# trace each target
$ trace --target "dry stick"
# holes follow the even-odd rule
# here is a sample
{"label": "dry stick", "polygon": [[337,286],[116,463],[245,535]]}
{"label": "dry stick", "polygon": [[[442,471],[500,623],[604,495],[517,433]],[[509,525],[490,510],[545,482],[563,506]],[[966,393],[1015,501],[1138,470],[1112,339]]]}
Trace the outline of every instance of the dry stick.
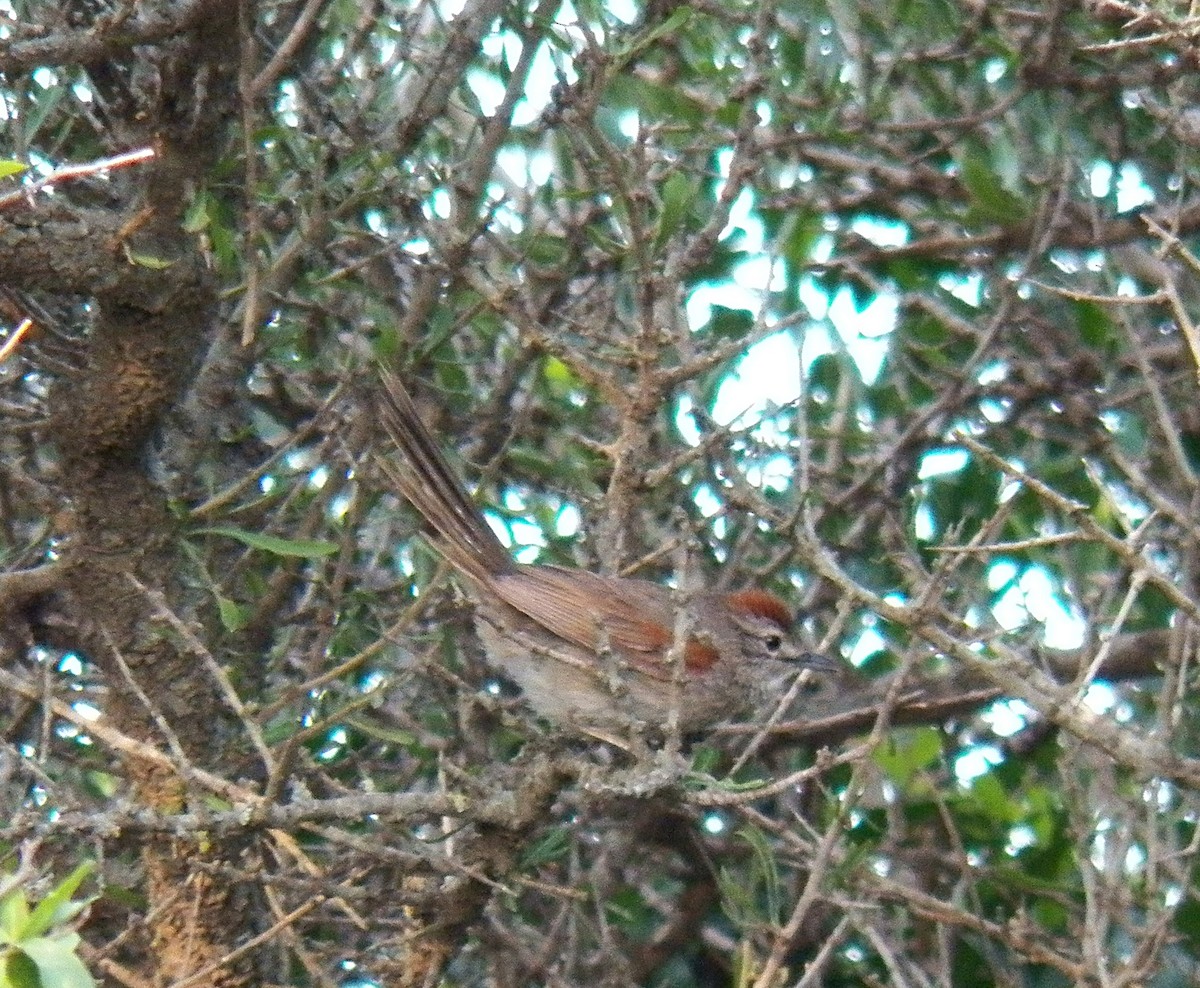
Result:
{"label": "dry stick", "polygon": [[269,456],[226,487],[191,510],[190,519],[201,519],[216,512],[237,498],[242,492],[258,483],[259,478],[292,452],[299,445],[320,431],[326,415],[344,393],[345,381],[338,383],[330,394],[305,424],[295,431]]}
{"label": "dry stick", "polygon": [[259,726],[249,714],[228,676],[210,652],[185,622],[178,617],[170,607],[161,591],[149,589],[131,574],[127,574],[128,581],[151,602],[157,617],[166,622],[179,635],[190,651],[200,659],[218,687],[229,709],[235,713],[263,762],[264,767],[269,774],[274,771],[274,759]]}
{"label": "dry stick", "polygon": [[1135,494],[1152,507],[1153,512],[1166,518],[1190,534],[1193,540],[1200,541],[1200,528],[1197,524],[1194,509],[1179,506],[1153,486],[1140,467],[1126,457],[1114,446],[1109,452],[1113,465],[1124,474],[1126,482]]}
{"label": "dry stick", "polygon": [[216,812],[204,811],[165,815],[142,809],[116,814],[105,814],[64,812],[53,825],[58,829],[99,833],[127,830],[171,833],[184,836],[201,831],[219,832],[263,826],[271,829],[321,819],[358,819],[371,815],[402,820],[411,816],[459,814],[472,803],[466,796],[457,794],[367,794],[323,800],[311,800],[283,805],[265,803],[258,794],[188,763],[180,763],[150,745],[130,737],[98,721],[85,716],[61,700],[43,697],[43,691],[6,669],[0,668],[0,688],[36,700],[44,700],[53,714],[77,726],[82,731],[122,755],[165,768],[234,804],[232,810]]}
{"label": "dry stick", "polygon": [[1019,540],[1003,542],[990,542],[979,546],[973,539],[971,544],[961,545],[945,543],[930,547],[936,552],[950,554],[984,555],[1011,554],[1047,546],[1086,541],[1081,532],[1065,532]]}
{"label": "dry stick", "polygon": [[195,769],[175,731],[159,708],[144,691],[126,662],[123,655],[107,629],[102,627],[101,633],[124,680],[129,688],[162,735],[179,766],[183,768],[185,778]]}
{"label": "dry stick", "polygon": [[[1065,689],[1011,648],[996,640],[990,644],[995,660],[979,655],[971,643],[977,636],[977,630],[961,626],[959,638],[910,609],[892,604],[854,581],[821,546],[814,533],[808,533],[808,562],[816,572],[851,597],[885,618],[913,631],[941,652],[987,677],[1008,695],[1022,700],[1049,720],[1109,754],[1112,758],[1146,776],[1166,775],[1191,787],[1200,788],[1200,760],[1177,755],[1165,744],[1126,725],[1115,724],[1078,703],[1073,690]],[[967,447],[982,451],[978,455],[1000,464],[1004,470],[1032,484],[1037,492],[1047,491],[1051,501],[1068,509],[1105,544],[1115,544],[1124,559],[1130,555],[1123,543],[1098,527],[1077,505],[1009,466],[972,439],[959,436]],[[1135,568],[1149,573],[1153,582],[1182,604],[1186,613],[1194,618],[1197,606],[1134,555]]]}
{"label": "dry stick", "polygon": [[[870,944],[874,947],[889,973],[888,984],[903,987],[911,983],[904,976],[905,966],[896,951],[899,945],[895,942],[895,938],[884,934],[876,923],[866,923],[858,922],[857,927],[865,936]],[[910,961],[908,966],[910,970],[915,966],[915,961]]]}
{"label": "dry stick", "polygon": [[[724,807],[749,804],[794,788],[803,782],[822,777],[832,768],[844,764],[856,764],[872,752],[874,742],[865,742],[833,756],[825,749],[818,753],[815,763],[808,767],[798,770],[764,785],[739,791],[729,791],[718,788],[707,789],[687,794],[685,801],[691,805],[706,807]],[[727,776],[731,777],[734,773],[732,768]]]}
{"label": "dry stick", "polygon": [[[52,698],[47,701],[51,712],[78,727],[87,735],[94,737],[115,751],[127,757],[143,760],[159,767],[167,768],[179,774],[188,781],[199,785],[215,794],[235,802],[256,799],[255,793],[195,766],[177,763],[171,758],[150,745],[132,738],[98,721],[82,715],[70,705]],[[0,668],[0,687],[38,701],[44,700],[43,691],[6,669]]]}
{"label": "dry stick", "polygon": [[[1130,321],[1127,309],[1121,308],[1116,311],[1116,318],[1124,331],[1135,359],[1143,384],[1146,388],[1158,419],[1161,432],[1180,477],[1184,478],[1194,486],[1195,476],[1179,437],[1179,430],[1172,425],[1170,406],[1161,387],[1158,377],[1154,372],[1143,341]],[[1154,297],[1163,296],[1162,291]]]}
{"label": "dry stick", "polygon": [[[338,984],[325,969],[325,965],[313,955],[293,926],[289,925],[282,930],[281,943],[294,954],[305,968],[313,983],[324,988],[338,988]],[[274,918],[281,919],[286,915],[284,905],[274,887],[268,883],[262,890]]]}
{"label": "dry stick", "polygon": [[[834,858],[843,830],[843,818],[847,808],[847,803],[832,820],[820,840],[811,864],[807,881],[786,923],[775,934],[772,949],[763,968],[754,982],[753,988],[772,988],[792,943],[817,898],[826,873]],[[900,693],[915,657],[911,654],[904,662],[879,709],[871,735],[857,751],[868,752],[880,744],[891,722],[891,716],[900,698]],[[859,792],[868,761],[861,756],[855,764],[846,790],[847,794]]]}
{"label": "dry stick", "polygon": [[1100,646],[1091,662],[1076,681],[1077,689],[1077,700],[1082,702],[1085,694],[1107,659],[1115,641],[1125,623],[1134,604],[1147,580],[1143,572],[1136,572],[1131,575],[1130,583],[1121,605],[1111,627],[1100,632]]}
{"label": "dry stick", "polygon": [[[274,836],[279,828],[301,826],[319,833],[317,825],[325,821],[347,821],[358,823],[368,817],[397,820],[459,814],[474,809],[485,822],[504,822],[512,816],[511,795],[487,803],[460,793],[364,793],[341,797],[309,798],[286,804],[270,804],[222,780],[225,798],[238,801],[231,810],[198,810],[168,815],[136,807],[122,812],[64,811],[52,821],[42,819],[29,826],[12,826],[0,828],[6,838],[26,833],[67,832],[108,837],[118,833],[160,833],[182,838],[205,834],[221,834],[245,832],[261,828]],[[159,759],[138,756],[176,770],[177,766],[157,752]],[[280,846],[290,854],[295,845],[290,838],[280,841]],[[206,782],[196,769],[191,780]],[[98,731],[90,735],[109,742]]]}
{"label": "dry stick", "polygon": [[811,681],[811,670],[803,670],[797,675],[793,676],[790,687],[775,705],[767,719],[757,729],[726,773],[727,778],[734,778],[772,734],[775,727],[782,723],[791,709],[794,702]]}
{"label": "dry stick", "polygon": [[18,608],[33,600],[49,595],[61,587],[65,566],[60,562],[52,562],[25,569],[0,574],[0,616],[14,608]]}
{"label": "dry stick", "polygon": [[277,48],[270,60],[253,78],[249,86],[249,92],[255,98],[260,97],[268,87],[272,86],[285,69],[293,65],[292,59],[308,36],[319,12],[327,0],[307,0],[304,8],[294,20],[287,36]]}
{"label": "dry stick", "polygon": [[1200,607],[1165,575],[1150,565],[1140,553],[1130,548],[1126,541],[1114,536],[1096,522],[1088,513],[1085,506],[1064,496],[1038,479],[1009,463],[965,432],[958,432],[955,438],[973,453],[1007,475],[1029,487],[1037,496],[1060,510],[1074,521],[1084,533],[1117,555],[1135,572],[1140,572],[1178,608],[1200,624]]}
{"label": "dry stick", "polygon": [[12,872],[5,875],[0,880],[0,901],[4,901],[14,891],[36,880],[38,876],[39,870],[35,863],[35,856],[41,844],[40,838],[23,841],[18,851],[18,865]]}
{"label": "dry stick", "polygon": [[844,914],[839,920],[835,928],[823,941],[815,957],[808,961],[803,975],[794,988],[821,988],[825,983],[824,976],[835,951],[841,946],[850,924],[849,916]]}
{"label": "dry stick", "polygon": [[156,988],[141,979],[122,965],[111,959],[111,955],[135,936],[138,930],[148,931],[167,911],[174,908],[188,892],[187,884],[181,884],[175,891],[168,895],[148,912],[131,918],[131,922],[112,939],[99,948],[93,948],[88,956],[98,955],[97,965],[108,974],[122,983],[137,988]]}
{"label": "dry stick", "polygon": [[[1187,312],[1174,280],[1168,278],[1163,281],[1162,288],[1166,295],[1169,306],[1184,336],[1190,350],[1195,365],[1198,381],[1200,381],[1200,333]],[[1175,235],[1169,232],[1148,216],[1144,216],[1143,220],[1150,231],[1160,239],[1164,248],[1178,252],[1195,270],[1200,269],[1194,257],[1182,244]]]}
{"label": "dry stick", "polygon": [[25,317],[20,323],[0,348],[0,363],[3,363],[12,354],[33,325],[32,319]]}
{"label": "dry stick", "polygon": [[128,166],[155,158],[155,151],[148,146],[129,152],[83,164],[63,166],[40,179],[22,186],[18,189],[0,196],[0,210],[21,202],[31,203],[35,194],[62,182]]}
{"label": "dry stick", "polygon": [[127,988],[155,988],[150,982],[142,978],[123,965],[109,958],[102,958],[96,962],[96,967],[109,977]]}
{"label": "dry stick", "polygon": [[242,179],[246,192],[246,206],[243,214],[244,230],[241,240],[247,269],[241,315],[241,345],[248,348],[255,340],[262,303],[261,280],[262,266],[258,251],[262,236],[262,212],[257,197],[259,182],[259,158],[256,137],[256,93],[254,85],[255,37],[250,15],[251,4],[239,3],[237,29],[239,36],[241,57],[238,69],[238,83],[243,141],[244,171]]}
{"label": "dry stick", "polygon": [[326,896],[318,895],[311,900],[280,919],[265,931],[245,942],[222,957],[187,976],[171,983],[167,988],[185,988],[204,979],[209,975],[227,966],[262,944],[266,942],[278,932],[314,910],[326,901]]}
{"label": "dry stick", "polygon": [[1040,929],[1036,935],[1032,930],[1033,923],[1022,924],[1018,921],[997,923],[953,907],[932,895],[881,876],[872,875],[871,880],[879,892],[890,900],[899,902],[915,914],[939,923],[964,928],[981,934],[988,939],[1004,944],[1021,956],[1033,963],[1041,963],[1058,970],[1075,984],[1086,983],[1087,969],[1083,964],[1066,959],[1043,945],[1036,937],[1044,935],[1045,931]]}
{"label": "dry stick", "polygon": [[[407,608],[376,640],[356,654],[323,673],[286,690],[273,702],[257,710],[258,719],[265,723],[286,707],[319,687],[343,677],[356,670],[381,651],[386,646],[395,642],[397,633],[412,623],[426,603],[424,595]],[[433,589],[449,573],[449,565],[442,563],[428,586]]]}
{"label": "dry stick", "polygon": [[[817,897],[842,835],[842,814],[838,813],[822,836],[812,859],[807,881],[787,921],[774,935],[772,949],[753,984],[753,988],[773,988],[785,957]],[[862,762],[855,768],[851,786],[856,783],[862,767]]]}

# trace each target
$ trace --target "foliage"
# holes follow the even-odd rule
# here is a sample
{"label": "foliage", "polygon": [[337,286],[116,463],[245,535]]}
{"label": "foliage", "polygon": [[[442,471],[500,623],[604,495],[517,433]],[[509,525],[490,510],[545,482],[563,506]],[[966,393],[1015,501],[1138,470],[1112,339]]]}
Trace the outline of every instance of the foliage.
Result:
{"label": "foliage", "polygon": [[[260,5],[18,1],[0,42],[6,160],[0,163],[0,321],[35,327],[0,367],[1,840],[65,875],[83,853],[103,863],[106,894],[79,929],[90,950],[137,983],[408,984],[751,985],[1192,983],[1200,958],[1195,885],[1199,712],[1192,695],[1198,605],[1200,210],[1194,19],[1181,4],[940,0],[640,3],[391,0]],[[377,363],[396,369],[518,559],[723,587],[765,585],[796,603],[811,648],[845,659],[847,675],[803,693],[760,735],[742,724],[625,753],[538,722],[482,659],[464,602],[378,464],[386,451],[372,396]],[[84,984],[72,934],[14,889],[0,908],[10,981],[35,937]],[[60,168],[147,145],[155,160],[15,199],[3,195]]]}
{"label": "foliage", "polygon": [[11,988],[91,988],[95,983],[77,954],[80,938],[77,933],[58,929],[81,914],[91,900],[74,900],[70,898],[93,869],[92,863],[84,863],[34,906],[30,904],[20,884],[0,896],[0,987]]}

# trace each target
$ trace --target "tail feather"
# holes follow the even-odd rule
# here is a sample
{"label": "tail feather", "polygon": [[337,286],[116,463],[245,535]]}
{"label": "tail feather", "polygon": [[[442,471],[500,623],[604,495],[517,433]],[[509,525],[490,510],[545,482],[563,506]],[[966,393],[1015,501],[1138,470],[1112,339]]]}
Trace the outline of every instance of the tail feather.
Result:
{"label": "tail feather", "polygon": [[467,494],[461,482],[421,419],[413,401],[397,377],[388,370],[380,368],[382,422],[391,440],[406,461],[407,469],[398,468],[386,460],[381,461],[384,470],[402,494],[418,511],[437,536],[436,545],[452,564],[477,580],[485,582],[514,568],[511,557]]}

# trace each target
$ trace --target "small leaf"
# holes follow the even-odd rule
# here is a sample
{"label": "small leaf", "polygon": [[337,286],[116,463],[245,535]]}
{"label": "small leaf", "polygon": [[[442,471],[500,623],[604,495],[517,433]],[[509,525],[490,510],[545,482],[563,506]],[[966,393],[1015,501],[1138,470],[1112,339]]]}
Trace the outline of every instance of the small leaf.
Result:
{"label": "small leaf", "polygon": [[1179,905],[1174,914],[1174,924],[1177,931],[1194,952],[1200,949],[1200,900],[1190,896]]}
{"label": "small leaf", "polygon": [[753,853],[753,863],[752,872],[765,900],[766,916],[771,922],[778,922],[782,914],[782,885],[775,854],[763,833],[756,828],[747,826],[737,830],[737,836],[749,846]]}
{"label": "small leaf", "polygon": [[22,888],[15,888],[0,900],[0,942],[15,943],[22,937],[28,921],[30,910]]}
{"label": "small leaf", "polygon": [[678,7],[665,19],[658,25],[636,41],[636,48],[642,48],[651,46],[661,38],[673,36],[683,28],[693,16],[694,12],[690,7],[683,5]]}
{"label": "small leaf", "polygon": [[531,868],[563,858],[566,854],[570,846],[570,832],[568,827],[555,827],[543,838],[525,852],[521,860],[522,869]]}
{"label": "small leaf", "polygon": [[726,340],[743,340],[753,330],[755,323],[753,315],[744,309],[734,309],[718,304],[713,304],[708,329],[716,338]]}
{"label": "small leaf", "polygon": [[378,740],[394,744],[405,749],[415,749],[418,745],[418,740],[416,735],[409,731],[397,728],[390,727],[366,718],[353,716],[346,718],[346,723],[365,734]]}
{"label": "small leaf", "polygon": [[122,250],[127,260],[132,264],[154,270],[162,270],[173,266],[176,262],[172,260],[163,259],[148,255],[133,252],[126,244],[122,244]]}
{"label": "small leaf", "polygon": [[718,749],[704,745],[699,745],[692,749],[692,758],[691,773],[698,775],[712,775],[720,761],[721,754]]}
{"label": "small leaf", "polygon": [[81,938],[73,932],[51,937],[38,938],[22,944],[23,951],[35,964],[41,984],[47,988],[95,988],[96,983],[76,952]]}
{"label": "small leaf", "polygon": [[195,197],[186,210],[182,225],[184,231],[190,233],[197,233],[207,228],[211,222],[208,208],[209,200],[207,194],[200,194]]}
{"label": "small leaf", "polygon": [[28,166],[19,161],[8,159],[4,159],[0,161],[0,178],[4,178],[24,172]]}
{"label": "small leaf", "polygon": [[1011,823],[1017,821],[1017,810],[994,773],[986,772],[976,778],[970,785],[970,793],[979,809],[994,820],[998,825]]}
{"label": "small leaf", "polygon": [[1009,225],[1021,222],[1028,216],[1028,207],[1020,197],[1005,187],[1002,179],[981,155],[971,154],[966,157],[961,166],[961,179],[970,196],[973,209],[982,221]]}
{"label": "small leaf", "polygon": [[656,242],[660,245],[666,242],[684,223],[698,194],[698,189],[683,173],[675,172],[667,179],[662,188],[662,205],[656,233]]}
{"label": "small leaf", "polygon": [[905,788],[917,773],[935,763],[940,757],[942,750],[940,734],[933,728],[917,728],[895,734],[889,742],[874,753],[874,760],[898,787]]}
{"label": "small leaf", "polygon": [[248,546],[277,556],[307,558],[322,558],[338,552],[338,547],[335,543],[319,540],[287,539],[228,526],[216,526],[194,530],[194,534],[205,534],[222,536],[234,539]]}
{"label": "small leaf", "polygon": [[36,963],[22,951],[17,949],[9,949],[0,956],[0,988],[43,988]]}
{"label": "small leaf", "polygon": [[579,379],[568,365],[557,357],[551,356],[545,360],[543,367],[543,374],[547,382],[556,394],[563,395],[579,387],[580,383]]}
{"label": "small leaf", "polygon": [[222,595],[216,594],[219,618],[224,629],[231,633],[235,633],[244,628],[249,619],[250,613],[249,609]]}
{"label": "small leaf", "polygon": [[94,862],[86,861],[80,864],[47,895],[37,905],[31,914],[25,928],[24,937],[39,937],[54,925],[64,922],[78,913],[82,907],[82,903],[71,903],[71,898],[82,883],[94,869]]}
{"label": "small leaf", "polygon": [[106,800],[113,798],[119,790],[118,776],[97,770],[87,770],[81,774],[81,782],[86,792],[96,798]]}
{"label": "small leaf", "polygon": [[1090,347],[1103,350],[1114,338],[1113,322],[1104,308],[1091,301],[1082,300],[1074,304],[1077,325],[1081,339]]}

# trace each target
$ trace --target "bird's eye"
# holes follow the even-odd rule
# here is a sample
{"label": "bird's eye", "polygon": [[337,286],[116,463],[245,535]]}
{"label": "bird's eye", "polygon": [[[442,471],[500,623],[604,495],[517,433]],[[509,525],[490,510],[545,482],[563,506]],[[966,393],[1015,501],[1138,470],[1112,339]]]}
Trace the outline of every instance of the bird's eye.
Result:
{"label": "bird's eye", "polygon": [[783,646],[783,639],[781,635],[777,634],[768,634],[764,639],[765,648],[770,652],[776,652]]}

